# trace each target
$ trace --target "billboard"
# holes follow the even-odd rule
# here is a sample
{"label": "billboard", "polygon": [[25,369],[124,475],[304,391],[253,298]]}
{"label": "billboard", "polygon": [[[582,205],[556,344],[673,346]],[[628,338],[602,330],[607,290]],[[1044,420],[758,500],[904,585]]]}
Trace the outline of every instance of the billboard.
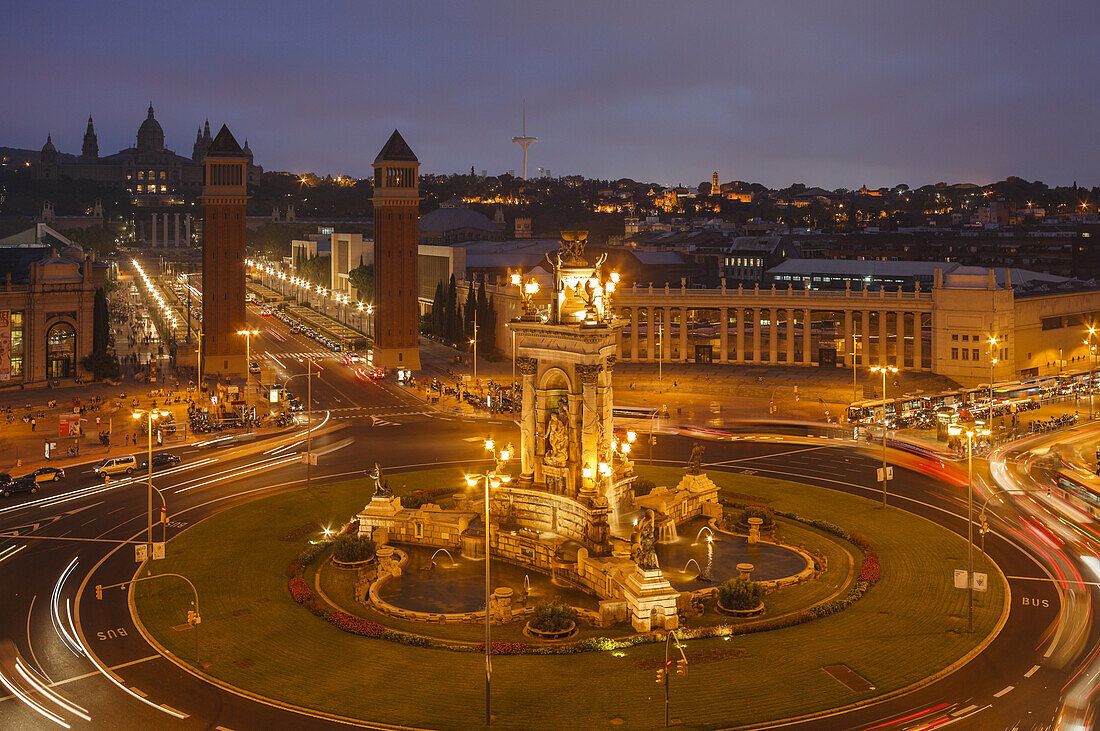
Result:
{"label": "billboard", "polygon": [[80,415],[76,413],[67,414],[62,412],[59,417],[59,437],[75,437],[80,435]]}
{"label": "billboard", "polygon": [[6,381],[10,380],[11,374],[11,310],[0,310],[0,381]]}

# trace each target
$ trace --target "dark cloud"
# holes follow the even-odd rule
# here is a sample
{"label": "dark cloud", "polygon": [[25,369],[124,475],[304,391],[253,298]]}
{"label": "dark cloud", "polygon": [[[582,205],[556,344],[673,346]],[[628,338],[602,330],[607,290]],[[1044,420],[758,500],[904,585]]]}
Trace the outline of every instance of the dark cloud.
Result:
{"label": "dark cloud", "polygon": [[1094,140],[1100,103],[1100,4],[1093,2],[676,3],[624,1],[616,2],[489,3],[359,2],[21,3],[5,12],[0,81],[0,144],[40,147],[48,130],[63,151],[78,151],[86,113],[93,113],[104,152],[130,145],[151,98],[171,146],[187,155],[196,128],[205,118],[230,124],[268,168],[363,174],[392,127],[400,127],[430,171],[518,169],[519,101],[528,98],[528,132],[541,137],[529,160],[555,172],[697,184],[717,168],[724,179],[741,178],[779,186],[798,180],[829,187],[967,180],[980,183],[1014,174],[1054,183],[1095,183],[1100,154]]}

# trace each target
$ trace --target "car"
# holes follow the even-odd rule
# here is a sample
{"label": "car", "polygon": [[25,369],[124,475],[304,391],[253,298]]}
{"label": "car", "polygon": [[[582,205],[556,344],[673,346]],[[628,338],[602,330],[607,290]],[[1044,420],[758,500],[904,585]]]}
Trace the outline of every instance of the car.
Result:
{"label": "car", "polygon": [[0,494],[4,497],[8,497],[15,493],[26,492],[33,494],[37,492],[39,488],[38,482],[32,476],[28,475],[11,481],[0,489]]}
{"label": "car", "polygon": [[369,376],[370,380],[382,380],[385,376],[385,371],[382,367],[377,367],[370,371]]}
{"label": "car", "polygon": [[272,313],[270,309],[269,309],[265,307],[261,309],[261,316],[271,316]]}
{"label": "car", "polygon": [[250,362],[248,369],[249,373],[254,374],[259,374],[261,371],[260,366],[258,362]]}
{"label": "car", "polygon": [[[179,463],[181,458],[177,455],[169,453],[158,453],[153,455],[152,460],[152,466],[154,469]],[[141,468],[147,470],[149,466],[148,460],[142,462]]]}
{"label": "car", "polygon": [[296,325],[295,325],[291,327],[291,332],[297,334],[297,333],[301,333],[301,328]]}
{"label": "car", "polygon": [[54,481],[64,478],[65,474],[64,469],[53,467],[42,467],[25,476],[33,479],[38,483]]}
{"label": "car", "polygon": [[111,476],[121,474],[132,474],[137,468],[137,461],[135,455],[126,455],[105,459],[93,469],[94,473],[98,476]]}
{"label": "car", "polygon": [[14,480],[9,473],[0,473],[0,489],[7,485],[14,481]]}
{"label": "car", "polygon": [[15,494],[15,492],[29,492],[33,496],[38,490],[38,484],[36,480],[29,475],[25,475],[19,478],[11,480],[8,484],[0,488],[0,495],[6,498]]}

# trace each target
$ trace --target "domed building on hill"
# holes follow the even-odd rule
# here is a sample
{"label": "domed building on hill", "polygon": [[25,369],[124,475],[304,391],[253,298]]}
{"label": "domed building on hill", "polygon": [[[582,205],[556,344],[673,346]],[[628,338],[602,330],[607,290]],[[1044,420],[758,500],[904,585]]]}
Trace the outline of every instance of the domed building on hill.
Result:
{"label": "domed building on hill", "polygon": [[[136,197],[147,198],[200,192],[203,184],[202,160],[212,141],[208,121],[203,129],[198,130],[191,157],[184,157],[165,147],[165,135],[150,103],[147,115],[138,128],[136,146],[130,147],[108,156],[100,157],[97,137],[92,118],[89,117],[80,156],[58,152],[49,134],[38,163],[33,166],[37,178],[41,180],[92,180],[106,186],[125,189]],[[249,158],[248,181],[258,181],[263,169],[252,164],[250,149]]]}

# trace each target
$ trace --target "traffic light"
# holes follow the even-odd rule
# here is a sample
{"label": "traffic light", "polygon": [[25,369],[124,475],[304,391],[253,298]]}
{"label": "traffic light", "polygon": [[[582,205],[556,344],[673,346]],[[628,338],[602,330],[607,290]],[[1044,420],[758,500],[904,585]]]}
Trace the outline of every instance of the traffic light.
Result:
{"label": "traffic light", "polygon": [[103,597],[102,585],[96,585],[95,589],[96,599],[101,601]]}
{"label": "traffic light", "polygon": [[686,675],[687,671],[687,663],[686,659],[677,660],[677,664],[676,671],[678,675]]}
{"label": "traffic light", "polygon": [[162,506],[161,515],[161,524],[168,525],[168,519],[165,506]]}
{"label": "traffic light", "polygon": [[665,682],[666,678],[666,671],[664,667],[657,669],[656,674],[656,683],[661,684]]}

